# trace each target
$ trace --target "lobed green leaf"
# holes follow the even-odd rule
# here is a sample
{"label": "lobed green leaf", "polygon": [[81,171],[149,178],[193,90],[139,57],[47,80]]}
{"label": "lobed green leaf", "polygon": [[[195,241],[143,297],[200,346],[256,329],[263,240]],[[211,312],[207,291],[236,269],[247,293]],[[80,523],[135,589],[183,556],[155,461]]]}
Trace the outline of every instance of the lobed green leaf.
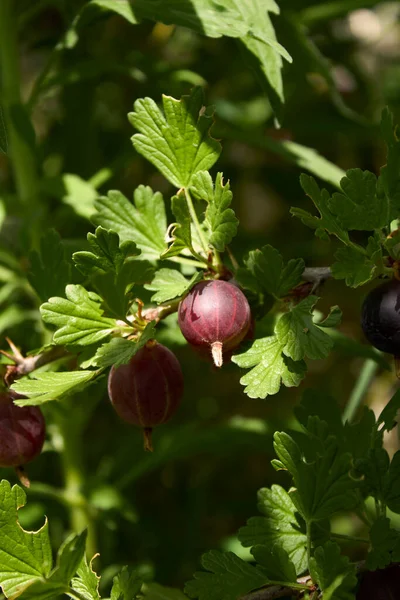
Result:
{"label": "lobed green leaf", "polygon": [[166,249],[165,236],[167,225],[164,202],[161,192],[153,192],[151,187],[140,185],[134,192],[134,201],[133,205],[120,191],[109,191],[108,196],[98,198],[95,203],[96,212],[92,218],[94,224],[116,232],[122,242],[133,241],[141,250],[141,260],[158,260],[160,256]]}
{"label": "lobed green leaf", "polygon": [[202,565],[207,572],[198,572],[194,574],[194,579],[186,584],[185,589],[185,593],[191,598],[197,598],[200,600],[236,600],[241,596],[268,583],[268,579],[263,570],[244,561],[231,552],[221,552],[214,550],[203,555],[202,560]]}
{"label": "lobed green leaf", "polygon": [[188,187],[195,173],[211,168],[218,158],[221,151],[221,145],[208,134],[213,121],[212,113],[203,107],[203,93],[201,88],[195,88],[189,96],[184,96],[179,100],[163,95],[163,114],[151,98],[138,99],[134,105],[134,112],[128,114],[130,123],[140,132],[131,137],[136,150],[146,158],[177,188]]}
{"label": "lobed green leaf", "polygon": [[111,334],[118,327],[115,319],[103,317],[103,311],[100,305],[102,300],[96,293],[86,291],[81,285],[68,285],[65,291],[66,299],[57,297],[50,298],[47,302],[41,305],[40,310],[43,319],[46,323],[57,326],[57,330],[53,337],[54,343],[64,345],[69,344],[88,345],[97,342]]}
{"label": "lobed green leaf", "polygon": [[144,286],[148,290],[157,292],[150,298],[154,302],[160,304],[173,299],[181,297],[187,294],[194,285],[202,279],[202,273],[196,272],[189,281],[179,271],[172,269],[164,268],[157,271],[152,282]]}
{"label": "lobed green leaf", "polygon": [[24,377],[16,381],[12,386],[13,390],[26,398],[15,400],[15,404],[20,406],[29,405],[40,405],[47,402],[59,399],[70,394],[74,394],[85,386],[99,376],[99,371],[87,370],[80,371],[58,372],[35,372],[28,377]]}

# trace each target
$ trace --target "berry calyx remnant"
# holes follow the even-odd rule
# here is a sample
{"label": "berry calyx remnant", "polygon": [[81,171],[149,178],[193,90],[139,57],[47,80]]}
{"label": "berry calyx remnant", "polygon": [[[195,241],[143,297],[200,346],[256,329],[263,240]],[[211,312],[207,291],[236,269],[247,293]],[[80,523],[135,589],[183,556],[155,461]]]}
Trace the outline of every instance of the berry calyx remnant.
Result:
{"label": "berry calyx remnant", "polygon": [[182,333],[188,342],[192,345],[199,348],[209,348],[215,364],[219,368],[223,363],[223,353],[236,348],[245,337],[250,327],[251,321],[251,315],[249,303],[243,293],[237,286],[223,280],[213,280],[209,281],[203,281],[194,286],[180,304],[178,314],[178,322]]}
{"label": "berry calyx remnant", "polygon": [[166,347],[152,340],[137,352],[127,364],[111,369],[108,380],[108,394],[114,408],[119,416],[127,422],[143,428],[145,450],[153,451],[151,436],[153,427],[168,421],[178,408],[183,392],[183,376],[179,362],[173,353]]}
{"label": "berry calyx remnant", "polygon": [[29,486],[29,481],[27,477],[23,475],[23,471],[22,466],[30,462],[40,454],[44,443],[46,429],[43,415],[39,407],[35,406],[25,406],[21,407],[14,404],[13,400],[21,397],[14,393],[8,391],[0,392],[0,467],[14,467],[21,480],[24,485]]}

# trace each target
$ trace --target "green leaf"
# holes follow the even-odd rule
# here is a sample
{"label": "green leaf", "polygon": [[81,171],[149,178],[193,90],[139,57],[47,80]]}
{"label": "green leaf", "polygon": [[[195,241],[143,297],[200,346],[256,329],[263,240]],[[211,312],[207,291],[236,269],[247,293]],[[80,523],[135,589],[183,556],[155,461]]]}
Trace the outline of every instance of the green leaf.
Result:
{"label": "green leaf", "polygon": [[189,186],[193,175],[199,171],[211,168],[218,158],[221,151],[220,143],[209,136],[209,130],[213,122],[212,112],[203,108],[203,93],[201,88],[195,88],[189,96],[184,96],[179,100],[163,95],[163,114],[151,98],[139,99],[134,103],[134,112],[128,114],[130,122],[139,132],[132,137],[134,148],[152,163],[170,182],[178,188]]}
{"label": "green leaf", "polygon": [[76,214],[89,220],[95,211],[95,202],[99,192],[87,181],[75,174],[67,174],[69,173],[63,175],[61,179],[62,188],[62,201],[73,209]]}
{"label": "green leaf", "polygon": [[305,265],[303,259],[292,259],[284,266],[283,259],[279,252],[270,245],[267,245],[259,249],[250,252],[245,264],[256,279],[260,288],[277,298],[287,295],[289,291],[301,282],[301,278]]}
{"label": "green leaf", "polygon": [[111,230],[106,230],[100,226],[96,229],[95,234],[88,233],[87,238],[90,245],[93,251],[81,251],[73,254],[73,259],[77,267],[84,275],[89,276],[96,274],[105,274],[109,272],[119,274],[125,262],[128,257],[137,256],[140,252],[133,241],[124,241],[120,246],[118,234]]}
{"label": "green leaf", "polygon": [[135,0],[133,7],[135,18],[155,20],[165,23],[189,28],[202,35],[217,38],[225,35],[231,37],[240,37],[248,31],[248,25],[241,18],[239,11],[236,6],[236,0],[218,0],[217,6],[213,0],[192,0],[190,4],[179,0],[171,0],[167,3],[156,0]]}
{"label": "green leaf", "polygon": [[94,8],[104,11],[109,11],[118,14],[132,24],[137,24],[138,21],[135,15],[134,7],[130,4],[129,0],[92,0],[82,8],[86,11],[91,10]]}
{"label": "green leaf", "polygon": [[29,405],[38,405],[61,398],[67,395],[76,393],[99,375],[99,371],[86,371],[55,372],[35,372],[28,377],[24,377],[18,380],[13,384],[12,389],[26,398],[16,400],[14,403],[20,406]]}
{"label": "green leaf", "polygon": [[45,303],[41,305],[40,309],[43,320],[47,323],[54,325],[58,328],[53,337],[54,343],[63,345],[68,344],[88,345],[99,341],[108,336],[118,327],[114,319],[103,317],[103,311],[100,306],[101,298],[93,292],[87,292],[81,285],[67,285],[65,292],[67,299],[56,297],[51,298]]}
{"label": "green leaf", "polygon": [[307,430],[309,416],[316,416],[322,421],[329,425],[330,431],[339,439],[343,438],[344,434],[344,426],[342,422],[341,412],[338,404],[333,398],[326,394],[313,389],[309,389],[304,392],[299,405],[295,407],[294,412],[297,419],[302,426]]}
{"label": "green leaf", "polygon": [[173,269],[164,268],[157,271],[151,284],[144,285],[145,289],[156,292],[150,300],[159,304],[186,295],[194,285],[202,279],[202,273],[196,272],[189,281],[178,271]]}
{"label": "green leaf", "polygon": [[393,116],[389,109],[385,108],[382,113],[381,126],[381,131],[387,146],[387,164],[381,170],[380,178],[385,195],[390,205],[390,220],[397,219],[400,215],[400,142],[397,137],[393,121]]}
{"label": "green leaf", "polygon": [[291,214],[301,219],[304,224],[309,227],[316,230],[315,234],[323,239],[328,239],[327,233],[334,235],[344,243],[349,244],[349,237],[336,215],[332,213],[329,206],[330,196],[328,192],[324,189],[321,190],[313,177],[303,174],[299,177],[301,185],[304,191],[311,199],[320,213],[320,217],[313,216],[302,209],[292,207],[290,210]]}
{"label": "green leaf", "polygon": [[370,495],[379,501],[384,500],[386,483],[390,461],[389,456],[386,450],[378,447],[369,449],[367,455],[356,461],[355,466],[356,473],[359,474],[362,479],[360,483],[360,487],[365,498]]}
{"label": "green leaf", "polygon": [[47,521],[37,532],[30,532],[24,531],[18,522],[17,510],[25,505],[27,494],[17,485],[11,487],[8,481],[2,480],[0,484],[0,552],[1,556],[0,569],[0,586],[6,597],[18,597],[27,588],[34,583],[48,577],[52,566],[52,553],[49,538]]}
{"label": "green leaf", "polygon": [[30,269],[28,273],[28,278],[30,283],[35,290],[42,301],[45,301],[52,296],[56,295],[63,294],[66,286],[69,283],[71,276],[69,263],[65,259],[65,251],[59,235],[54,229],[50,229],[40,240],[40,252],[32,251],[29,256],[30,262]]}
{"label": "green leaf", "polygon": [[282,52],[282,46],[277,43],[275,31],[268,12],[279,13],[279,9],[275,1],[270,0],[266,3],[261,0],[251,0],[251,2],[242,3],[236,0],[236,4],[241,13],[241,17],[244,22],[248,23],[251,29],[241,40],[249,54],[250,62],[257,70],[261,67],[261,70],[265,78],[265,87],[269,100],[274,111],[279,116],[280,110],[284,100],[282,77],[281,73],[282,69],[282,56],[291,63],[291,57],[286,51]]}
{"label": "green leaf", "polygon": [[389,471],[386,474],[385,481],[384,500],[390,510],[400,515],[400,451],[397,451],[394,455],[390,463]]}
{"label": "green leaf", "polygon": [[[349,475],[351,464],[351,454],[341,452],[336,436],[329,435],[328,427],[317,417],[309,417],[308,426],[308,434],[304,439],[304,445],[299,445],[301,438],[296,442],[289,434],[276,432],[274,436],[274,449],[283,468],[289,471],[293,478],[294,488],[291,493],[291,497],[297,509],[307,522],[323,520],[329,518],[338,511],[350,509],[357,504],[358,498],[356,492],[357,484]],[[313,456],[309,456],[310,440],[312,441]]]}
{"label": "green leaf", "polygon": [[398,412],[400,409],[400,390],[397,390],[383,410],[379,416],[376,424],[377,430],[382,431],[390,431],[397,425],[398,419]]}
{"label": "green leaf", "polygon": [[71,582],[71,588],[81,595],[82,599],[89,600],[99,600],[100,598],[98,587],[99,588],[100,577],[95,573],[92,567],[92,563],[95,557],[88,563],[85,555],[77,571],[77,577],[74,577]]}
{"label": "green leaf", "polygon": [[285,582],[296,582],[296,569],[288,554],[280,545],[277,544],[272,547],[258,545],[252,548],[251,553],[257,562],[262,566],[264,571],[269,579]]}
{"label": "green leaf", "polygon": [[342,312],[338,305],[331,307],[329,313],[324,320],[316,322],[315,323],[319,327],[329,328],[333,328],[339,325],[341,321],[342,317]]}
{"label": "green leaf", "polygon": [[247,351],[233,356],[232,361],[242,368],[252,368],[249,372],[241,378],[240,383],[245,386],[245,393],[252,398],[264,398],[270,395],[276,394],[279,390],[282,382],[287,387],[298,386],[305,375],[306,367],[303,361],[296,362],[282,354],[285,344],[280,341],[276,335],[256,340],[255,340]]}
{"label": "green leaf", "polygon": [[336,261],[332,266],[332,274],[335,279],[345,279],[346,283],[349,287],[357,287],[366,283],[381,273],[382,269],[382,249],[380,244],[376,238],[371,236],[365,249],[359,246],[353,245],[338,249],[335,254]]}
{"label": "green leaf", "polygon": [[335,192],[329,202],[329,207],[333,213],[337,216],[345,229],[350,230],[361,230],[370,231],[381,228],[387,225],[389,221],[389,204],[386,198],[382,196],[378,197],[376,191],[377,185],[377,181],[376,177],[373,173],[359,169],[349,169],[340,183],[343,193]]}
{"label": "green leaf", "polygon": [[121,337],[114,338],[109,342],[101,346],[96,353],[92,364],[102,368],[114,365],[116,367],[128,363],[135,354],[150,340],[155,338],[155,322],[153,321],[146,325],[138,341],[134,342]]}
{"label": "green leaf", "polygon": [[[154,268],[150,262],[140,260],[135,257],[129,257],[124,263],[117,274],[110,272],[103,274],[94,275],[92,278],[92,283],[96,290],[103,300],[105,308],[116,318],[124,320],[126,317],[128,309],[133,300],[132,289],[136,284],[142,285],[150,282],[154,274]],[[129,244],[132,242],[125,242],[123,244]]]}
{"label": "green leaf", "polygon": [[198,572],[194,574],[194,579],[185,585],[185,593],[191,598],[197,598],[200,600],[236,600],[241,596],[268,583],[268,579],[261,569],[244,561],[231,552],[221,552],[214,550],[203,555],[202,560],[202,566],[208,573]]}
{"label": "green leaf", "polygon": [[187,248],[192,250],[193,246],[192,235],[192,220],[190,215],[184,190],[182,190],[172,197],[171,202],[171,208],[177,222],[171,226],[171,230],[169,234],[170,238],[168,241],[172,241],[172,243],[166,251],[161,256],[162,259],[169,258],[177,255]]}
{"label": "green leaf", "polygon": [[52,600],[60,594],[67,593],[71,579],[76,573],[84,555],[87,535],[86,530],[80,534],[73,534],[68,537],[59,549],[56,566],[45,581],[36,582],[22,595],[21,600]]}
{"label": "green leaf", "polygon": [[394,562],[400,561],[400,532],[391,528],[389,518],[383,517],[379,517],[373,524],[369,533],[372,547],[367,557],[366,564],[366,568],[370,570],[382,569]]}
{"label": "green leaf", "polygon": [[296,305],[291,311],[282,315],[275,325],[275,332],[279,341],[283,347],[282,352],[295,361],[303,360],[306,356],[312,359],[320,359],[326,357],[332,348],[333,344],[332,339],[313,322],[312,310],[319,298],[315,296],[309,296]]}
{"label": "green leaf", "polygon": [[217,173],[214,185],[210,174],[206,171],[201,171],[194,176],[192,180],[191,189],[195,196],[206,201],[208,205],[205,214],[205,224],[208,230],[209,236],[209,243],[217,250],[221,252],[225,250],[226,245],[230,244],[232,240],[236,235],[239,222],[235,215],[234,211],[230,208],[232,197],[229,181],[224,185],[222,173]]}
{"label": "green leaf", "polygon": [[160,256],[166,249],[165,236],[167,225],[164,202],[161,192],[153,192],[151,187],[140,185],[134,192],[134,205],[119,191],[109,191],[107,197],[99,197],[95,203],[96,212],[92,218],[93,223],[114,231],[119,235],[121,242],[134,241],[141,250],[141,260],[158,260]]}
{"label": "green leaf", "polygon": [[307,540],[303,525],[301,518],[288,493],[281,487],[277,485],[272,485],[271,489],[265,488],[258,491],[258,508],[264,517],[253,517],[248,520],[246,525],[239,530],[238,537],[244,547],[248,547],[261,545],[271,547],[277,544],[285,551],[294,565],[297,575],[303,573],[307,567]]}
{"label": "green leaf", "polygon": [[150,583],[145,585],[144,590],[142,590],[143,598],[146,600],[187,600],[187,596],[184,595],[180,590],[173,588],[166,587],[155,583]]}
{"label": "green leaf", "polygon": [[329,541],[323,546],[316,549],[314,555],[310,560],[310,573],[313,580],[318,586],[321,592],[324,600],[354,600],[354,595],[353,591],[357,583],[356,570],[356,566],[350,564],[349,558],[345,556],[341,556],[339,547],[336,543]]}
{"label": "green leaf", "polygon": [[111,592],[111,596],[110,600],[135,600],[140,592],[143,582],[138,573],[129,567],[125,566],[117,576],[113,580],[113,586]]}
{"label": "green leaf", "polygon": [[7,130],[3,113],[3,109],[0,103],[0,151],[6,154],[7,154],[8,148],[8,141]]}

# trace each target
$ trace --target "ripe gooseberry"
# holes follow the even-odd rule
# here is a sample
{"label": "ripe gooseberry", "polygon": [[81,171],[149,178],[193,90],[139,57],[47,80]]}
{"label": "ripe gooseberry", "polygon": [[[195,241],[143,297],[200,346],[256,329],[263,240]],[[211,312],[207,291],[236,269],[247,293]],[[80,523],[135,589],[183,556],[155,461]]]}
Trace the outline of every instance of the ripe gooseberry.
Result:
{"label": "ripe gooseberry", "polygon": [[129,363],[111,369],[108,380],[108,394],[114,408],[119,416],[128,423],[142,427],[144,435],[144,448],[149,451],[153,450],[151,437],[152,428],[168,421],[178,408],[183,392],[183,377],[180,365],[176,357],[169,349],[153,340],[151,340],[133,356]]}
{"label": "ripe gooseberry", "polygon": [[251,313],[247,299],[237,286],[223,280],[214,280],[210,281],[203,281],[194,286],[179,305],[178,320],[181,331],[188,342],[195,347],[210,349],[215,365],[219,367],[223,365],[223,353],[237,347],[247,334],[251,324]]}
{"label": "ripe gooseberry", "polygon": [[45,438],[45,422],[40,408],[36,406],[25,406],[21,407],[14,404],[13,399],[21,397],[11,392],[0,392],[0,467],[14,467],[19,475],[21,480],[25,485],[29,486],[29,480],[23,476],[21,467],[35,458],[41,453]]}
{"label": "ripe gooseberry", "polygon": [[374,347],[384,352],[392,354],[397,358],[400,356],[400,281],[393,279],[374,288],[367,296],[364,301],[362,309],[362,328],[367,339]]}

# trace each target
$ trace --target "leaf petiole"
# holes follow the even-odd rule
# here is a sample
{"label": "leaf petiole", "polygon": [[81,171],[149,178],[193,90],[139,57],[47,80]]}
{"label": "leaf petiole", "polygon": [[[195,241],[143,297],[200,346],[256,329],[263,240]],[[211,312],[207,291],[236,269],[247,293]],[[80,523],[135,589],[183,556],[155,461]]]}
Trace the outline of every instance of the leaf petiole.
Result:
{"label": "leaf petiole", "polygon": [[204,251],[207,256],[208,252],[208,248],[206,240],[195,210],[191,196],[188,188],[184,188],[185,196],[188,207],[189,212],[193,223],[196,229]]}
{"label": "leaf petiole", "polygon": [[184,265],[193,266],[199,268],[208,268],[208,264],[204,261],[202,256],[201,258],[199,254],[199,260],[195,260],[191,259],[180,256],[167,257],[169,261],[179,263]]}

